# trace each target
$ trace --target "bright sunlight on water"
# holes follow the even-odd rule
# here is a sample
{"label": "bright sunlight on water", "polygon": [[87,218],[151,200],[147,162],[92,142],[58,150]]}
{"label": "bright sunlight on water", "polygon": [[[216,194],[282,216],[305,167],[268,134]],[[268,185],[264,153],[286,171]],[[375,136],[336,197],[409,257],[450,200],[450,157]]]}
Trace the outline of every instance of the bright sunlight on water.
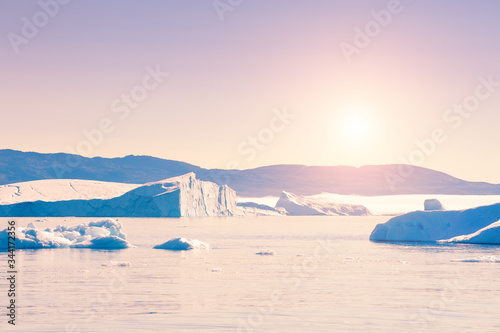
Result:
{"label": "bright sunlight on water", "polygon": [[[124,250],[56,249],[18,250],[19,271],[18,320],[15,332],[187,332],[192,331],[225,332],[500,332],[500,286],[496,282],[500,272],[500,248],[492,246],[375,243],[367,240],[375,224],[387,221],[388,217],[372,217],[272,217],[242,218],[120,219],[129,241],[137,247]],[[177,237],[195,238],[210,244],[211,249],[176,252],[152,249],[156,245]],[[38,223],[38,228],[53,227],[59,224],[71,225],[100,219],[77,218],[51,218],[48,222]],[[25,226],[34,219],[17,219],[18,226]],[[272,249],[276,255],[259,255],[255,253]],[[0,253],[1,263],[6,262],[7,253]],[[7,290],[7,282],[1,281],[0,290]]]}

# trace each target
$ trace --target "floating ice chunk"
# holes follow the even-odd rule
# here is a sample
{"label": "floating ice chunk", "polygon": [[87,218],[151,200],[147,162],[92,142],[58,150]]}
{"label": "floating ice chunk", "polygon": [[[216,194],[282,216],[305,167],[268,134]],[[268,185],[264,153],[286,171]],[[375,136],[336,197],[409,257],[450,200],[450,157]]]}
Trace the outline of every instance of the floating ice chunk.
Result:
{"label": "floating ice chunk", "polygon": [[89,227],[96,227],[105,228],[109,230],[111,236],[116,236],[123,239],[126,239],[126,234],[125,234],[121,232],[122,226],[120,222],[111,220],[112,219],[106,219],[99,221],[95,222],[91,222],[89,223]]}
{"label": "floating ice chunk", "polygon": [[272,256],[276,255],[276,252],[274,250],[270,250],[270,249],[268,250],[264,250],[257,253],[255,254],[260,255],[274,255]]}
{"label": "floating ice chunk", "polygon": [[458,259],[450,260],[453,262],[461,262],[480,263],[500,263],[500,258],[499,258],[495,256],[478,256],[480,257],[476,257],[465,259]]}
{"label": "floating ice chunk", "polygon": [[90,240],[91,244],[89,247],[93,249],[125,249],[133,246],[129,243],[129,242],[116,236],[108,236],[106,237],[100,237]]}
{"label": "floating ice chunk", "polygon": [[[121,249],[133,246],[125,240],[127,236],[121,232],[122,225],[119,222],[107,219],[100,221],[80,224],[72,227],[59,226],[55,229],[47,228],[43,230],[38,229],[34,223],[29,223],[26,228],[18,227],[16,235],[16,249],[22,249],[57,248],[65,248],[69,247],[80,248],[107,249]],[[4,250],[8,248],[8,234],[7,229],[0,231],[0,250]]]}
{"label": "floating ice chunk", "polygon": [[131,263],[128,261],[114,261],[112,260],[106,263],[100,265],[102,266],[107,267],[131,267]]}
{"label": "floating ice chunk", "polygon": [[[60,233],[54,233],[43,231],[36,229],[28,229],[24,234],[26,239],[32,240],[38,244],[37,248],[62,248],[71,246],[71,241],[63,237],[61,237]],[[31,243],[26,242],[26,246]],[[25,248],[22,246],[25,244],[21,244],[21,248]]]}
{"label": "floating ice chunk", "polygon": [[156,249],[162,249],[176,251],[181,251],[194,249],[203,250],[207,250],[210,248],[208,244],[195,239],[175,238],[154,247]]}

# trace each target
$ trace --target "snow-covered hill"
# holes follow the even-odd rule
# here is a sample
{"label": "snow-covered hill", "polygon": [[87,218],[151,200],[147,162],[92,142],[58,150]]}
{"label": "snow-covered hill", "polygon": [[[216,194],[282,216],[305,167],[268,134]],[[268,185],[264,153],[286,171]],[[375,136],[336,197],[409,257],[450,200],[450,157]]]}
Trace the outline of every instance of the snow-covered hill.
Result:
{"label": "snow-covered hill", "polygon": [[[280,196],[283,190],[302,195],[314,195],[320,193],[334,193],[348,195],[362,195],[367,196],[409,194],[445,194],[468,195],[500,195],[500,184],[492,184],[481,182],[468,182],[440,172],[420,167],[403,165],[383,165],[355,167],[343,166],[276,165],[244,170],[205,169],[187,163],[145,156],[129,156],[118,158],[86,157],[68,154],[43,154],[32,152],[24,152],[4,149],[0,151],[0,185],[45,179],[79,179],[140,184],[171,178],[195,171],[198,179],[228,186],[235,190],[240,196],[251,197]],[[411,168],[411,175],[406,175]],[[76,166],[73,161],[79,161]]]}
{"label": "snow-covered hill", "polygon": [[67,179],[50,179],[48,180],[42,180],[18,183],[0,186],[0,205],[31,201],[45,201],[49,202],[65,200],[90,199],[108,199],[123,195],[123,194],[136,188],[142,185],[83,180]]}
{"label": "snow-covered hill", "polygon": [[236,214],[236,193],[227,186],[198,180],[193,172],[185,175],[143,185],[133,189],[120,196],[108,199],[75,200],[55,201],[51,202],[47,201],[24,202],[8,205],[0,205],[0,216],[18,217],[22,216],[39,217],[71,216],[84,217],[169,217],[212,216],[231,216]]}

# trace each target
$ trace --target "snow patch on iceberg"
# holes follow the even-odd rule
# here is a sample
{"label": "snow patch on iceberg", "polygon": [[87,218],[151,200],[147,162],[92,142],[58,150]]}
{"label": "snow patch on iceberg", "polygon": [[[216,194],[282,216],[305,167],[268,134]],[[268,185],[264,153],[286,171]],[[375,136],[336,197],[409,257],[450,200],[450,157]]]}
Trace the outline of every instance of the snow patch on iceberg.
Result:
{"label": "snow patch on iceberg", "polygon": [[162,244],[154,246],[154,249],[160,249],[176,251],[182,251],[195,249],[198,250],[206,250],[210,249],[209,244],[203,242],[195,239],[180,238],[176,238],[168,241]]}
{"label": "snow patch on iceberg", "polygon": [[[48,228],[44,230],[40,230],[35,224],[31,223],[25,228],[19,227],[16,232],[16,249],[64,248],[80,248],[103,249],[124,249],[132,246],[126,239],[126,235],[121,231],[122,225],[117,221],[105,220],[87,223],[83,223],[72,227],[59,226],[54,229]],[[0,232],[0,251],[8,248],[8,234],[7,229]]]}
{"label": "snow patch on iceberg", "polygon": [[459,243],[484,244],[500,244],[500,221],[493,223],[492,224],[473,233],[466,235],[457,236],[450,239],[444,240],[440,240],[440,242]]}

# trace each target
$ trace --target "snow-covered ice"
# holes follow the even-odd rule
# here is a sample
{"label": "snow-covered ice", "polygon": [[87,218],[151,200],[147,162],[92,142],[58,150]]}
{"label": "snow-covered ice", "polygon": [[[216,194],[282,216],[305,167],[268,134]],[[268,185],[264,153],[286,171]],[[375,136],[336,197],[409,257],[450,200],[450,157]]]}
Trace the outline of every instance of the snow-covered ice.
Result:
{"label": "snow-covered ice", "polygon": [[499,235],[500,229],[500,209],[500,203],[488,206],[483,206],[460,211],[417,211],[395,217],[383,224],[378,224],[370,235],[370,240],[377,241],[412,241],[433,242],[437,241],[471,243],[489,243],[500,244],[500,239]]}
{"label": "snow-covered ice", "polygon": [[9,184],[7,185],[0,185],[0,204],[13,204],[21,202],[36,201],[43,201],[50,202],[66,200],[89,199],[109,199],[119,196],[142,185],[97,181],[70,179],[48,179]]}
{"label": "snow-covered ice", "polygon": [[176,251],[182,251],[195,249],[196,250],[206,250],[210,249],[209,244],[203,242],[195,239],[179,238],[175,238],[154,247],[156,249],[160,249]]}

